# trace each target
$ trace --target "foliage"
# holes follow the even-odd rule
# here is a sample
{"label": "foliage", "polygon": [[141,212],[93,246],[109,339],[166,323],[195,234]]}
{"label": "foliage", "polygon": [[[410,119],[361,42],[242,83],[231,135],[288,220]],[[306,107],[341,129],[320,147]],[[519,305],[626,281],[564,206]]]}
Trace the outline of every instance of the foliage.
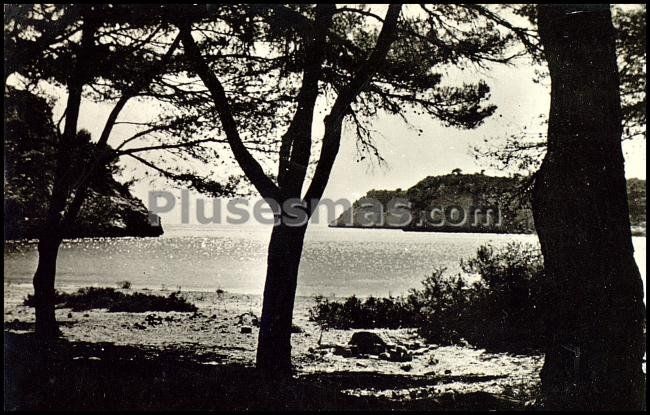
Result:
{"label": "foliage", "polygon": [[633,178],[627,180],[627,187],[628,203],[630,211],[630,219],[633,226],[638,225],[645,227],[646,223],[646,181],[639,179]]}
{"label": "foliage", "polygon": [[617,49],[620,81],[622,108],[624,124],[624,139],[640,137],[645,138],[646,118],[646,7],[643,3],[627,9],[614,8],[613,23],[617,29],[616,45]]}
{"label": "foliage", "polygon": [[[540,300],[543,296],[544,273],[541,253],[535,246],[517,242],[512,242],[499,250],[490,245],[481,246],[474,257],[461,261],[461,267],[465,275],[447,276],[444,269],[437,269],[424,279],[420,289],[412,289],[407,297],[369,298],[362,300],[352,296],[341,302],[331,301],[322,297],[316,297],[316,304],[310,311],[310,319],[325,327],[346,329],[353,328],[388,328],[415,327],[429,341],[440,344],[455,344],[467,342],[472,345],[489,349],[522,352],[540,349],[543,345],[543,324]],[[467,282],[470,277],[479,278],[473,282]]]}
{"label": "foliage", "polygon": [[[192,31],[200,57],[209,68],[212,84],[220,83],[226,94],[229,110],[216,110],[205,85],[193,78],[186,96],[192,96],[193,106],[186,109],[205,118],[204,128],[207,135],[223,137],[225,133],[221,118],[227,112],[234,120],[243,143],[277,157],[265,159],[261,166],[267,176],[282,186],[284,169],[281,148],[291,149],[295,140],[305,140],[301,145],[313,155],[322,137],[311,137],[311,128],[303,129],[305,124],[320,122],[321,104],[326,107],[345,92],[376,46],[384,16],[371,7],[359,5],[331,8],[331,26],[317,24],[322,9],[313,5],[258,5],[241,5],[197,6],[184,11],[192,17]],[[476,11],[462,6],[442,5],[412,5],[408,14],[405,7],[397,23],[395,39],[386,56],[370,68],[373,74],[360,90],[350,90],[344,113],[345,122],[356,136],[358,153],[380,158],[373,141],[376,132],[373,128],[373,119],[384,114],[397,114],[405,120],[408,113],[426,114],[446,125],[462,128],[474,128],[495,111],[495,107],[489,103],[489,89],[483,80],[455,84],[449,81],[448,70],[458,65],[481,66],[488,61],[507,61],[506,51],[513,42],[512,37],[499,31]],[[300,93],[314,77],[318,80],[313,100]],[[326,39],[317,47],[311,46],[318,30],[325,31]],[[296,161],[300,166],[314,166],[316,160],[305,154],[306,160]],[[323,54],[313,65],[310,52],[316,48]],[[193,58],[194,66],[189,72],[196,72],[198,62]],[[303,77],[309,69],[313,75]]]}
{"label": "foliage", "polygon": [[[48,198],[54,182],[58,136],[52,117],[52,104],[42,98],[27,91],[5,87],[5,132],[4,139],[5,173],[4,178],[5,200],[5,238],[9,239],[37,237],[39,228],[48,208]],[[120,170],[114,160],[96,169],[89,179],[90,194],[83,206],[91,208],[82,210],[80,220],[68,230],[67,236],[79,236],[106,235],[122,231],[122,235],[157,234],[149,229],[147,211],[142,202],[132,196],[128,184],[121,184],[113,178]],[[91,140],[88,132],[81,130],[73,146],[69,149],[71,170],[77,172],[96,155],[96,146]],[[121,223],[122,229],[118,229],[117,223]]]}
{"label": "foliage", "polygon": [[[77,178],[91,174],[95,164],[114,164],[116,157],[127,156],[146,165],[145,177],[152,170],[166,178],[213,196],[233,195],[240,179],[233,175],[221,183],[195,172],[196,165],[220,159],[215,145],[223,142],[200,131],[206,120],[201,115],[202,111],[189,111],[197,97],[183,80],[184,66],[175,54],[173,27],[169,23],[169,10],[157,5],[114,5],[40,4],[6,6],[5,33],[5,80],[21,89],[41,95],[46,94],[44,86],[74,89],[72,83],[81,83],[83,97],[96,102],[112,102],[118,114],[128,101],[139,101],[150,105],[151,115],[146,119],[126,117],[108,121],[104,129],[110,137],[114,121],[127,126],[129,134],[122,133],[120,141],[113,140],[115,149],[105,149],[103,142],[99,146],[106,157],[101,160],[94,158],[79,166],[71,168]],[[82,187],[85,183],[73,182],[69,193],[75,193],[74,187]],[[83,32],[89,39],[82,45]],[[55,145],[63,144],[60,140],[51,142]]]}
{"label": "foliage", "polygon": [[[616,47],[620,80],[620,92],[623,121],[623,140],[645,138],[646,116],[646,6],[641,4],[623,6],[615,6],[612,10],[612,20],[616,30]],[[496,137],[492,140],[485,139],[484,143],[472,146],[472,153],[477,160],[487,161],[487,164],[501,170],[512,170],[529,174],[537,171],[546,151],[546,134],[548,114],[541,114],[538,119],[503,137]],[[525,17],[536,27],[536,13],[534,5],[507,5],[514,13]],[[538,64],[546,65],[540,48],[532,54]],[[537,45],[539,40],[536,35],[529,39]]]}
{"label": "foliage", "polygon": [[412,327],[417,326],[419,319],[417,311],[413,309],[407,299],[396,297],[383,298],[369,297],[365,299],[360,299],[355,296],[351,296],[342,302],[332,301],[321,296],[315,296],[316,304],[309,312],[311,320],[324,327],[343,329],[354,329],[379,327],[388,328]]}
{"label": "foliage", "polygon": [[[173,292],[166,297],[156,295],[139,293],[125,294],[112,288],[84,287],[73,293],[64,293],[57,291],[55,301],[58,308],[70,308],[74,311],[82,311],[94,309],[107,309],[108,312],[128,312],[137,313],[151,311],[155,311],[166,312],[170,311],[185,312],[193,312],[197,311],[197,307],[190,303],[177,292]],[[34,307],[34,297],[30,294],[24,299],[24,305]]]}
{"label": "foliage", "polygon": [[511,347],[515,349],[537,348],[542,346],[543,322],[543,310],[541,300],[544,296],[544,278],[543,257],[538,248],[532,245],[515,242],[511,242],[499,250],[489,245],[480,247],[475,257],[460,262],[463,272],[481,277],[467,290],[469,299],[466,311],[461,312],[462,316],[461,331],[464,338],[470,343],[487,347],[497,344],[504,348]]}

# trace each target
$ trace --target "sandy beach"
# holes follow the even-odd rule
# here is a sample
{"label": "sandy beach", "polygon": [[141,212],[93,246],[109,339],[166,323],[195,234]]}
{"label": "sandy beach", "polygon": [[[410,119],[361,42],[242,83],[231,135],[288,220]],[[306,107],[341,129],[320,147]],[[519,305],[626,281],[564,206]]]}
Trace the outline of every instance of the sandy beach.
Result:
{"label": "sandy beach", "polygon": [[[334,376],[338,373],[347,372],[359,375],[387,375],[413,380],[418,382],[397,382],[392,385],[341,385],[341,392],[353,396],[376,396],[400,401],[447,393],[456,394],[482,392],[507,396],[514,399],[522,398],[539,383],[539,371],[543,362],[543,356],[520,356],[503,353],[493,353],[467,346],[440,346],[426,343],[417,333],[415,329],[373,330],[392,342],[410,349],[413,357],[411,362],[395,362],[372,358],[344,357],[336,354],[326,345],[347,344],[354,330],[321,330],[319,326],[309,320],[309,309],[315,303],[311,297],[297,297],[293,319],[297,331],[292,335],[293,361],[298,377],[321,376]],[[103,310],[76,312],[66,309],[57,309],[57,316],[64,339],[73,344],[81,342],[135,347],[145,350],[152,359],[171,350],[190,360],[205,365],[222,365],[235,364],[246,367],[254,366],[258,328],[253,324],[252,317],[261,315],[261,297],[238,294],[188,291],[181,294],[199,308],[197,313],[160,312],[138,313],[109,313]],[[33,290],[26,284],[5,284],[4,311],[5,331],[20,334],[33,330],[34,314],[33,309],[22,305],[23,298]],[[146,290],[142,292],[166,295],[171,291]],[[62,291],[71,292],[80,287],[58,287]],[[99,356],[79,356],[80,359],[103,359]],[[245,333],[250,326],[250,333]]]}

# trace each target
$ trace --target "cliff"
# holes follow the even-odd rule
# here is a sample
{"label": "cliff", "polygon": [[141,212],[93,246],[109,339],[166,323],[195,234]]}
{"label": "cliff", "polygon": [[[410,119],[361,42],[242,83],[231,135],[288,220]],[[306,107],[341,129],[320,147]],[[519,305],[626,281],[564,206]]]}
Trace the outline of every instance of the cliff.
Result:
{"label": "cliff", "polygon": [[[49,192],[52,186],[55,167],[55,144],[58,139],[50,105],[47,101],[28,92],[5,87],[4,198],[4,239],[30,239],[38,237],[41,222],[45,215],[48,204]],[[95,172],[90,180],[90,191],[76,224],[65,232],[65,237],[160,236],[163,232],[159,217],[150,214],[142,202],[129,193],[129,185],[118,182],[114,177],[120,170],[114,162]],[[81,164],[94,156],[94,146],[88,133],[80,131],[71,156],[72,162]]]}
{"label": "cliff", "polygon": [[[428,177],[406,190],[371,190],[361,199],[355,201],[352,207],[337,218],[330,226],[335,227],[389,228],[412,231],[516,233],[534,233],[534,225],[528,189],[529,178],[517,177],[497,177],[480,174],[462,174],[457,172],[452,174]],[[645,235],[645,180],[632,179],[628,180],[628,196],[632,228],[634,235]],[[410,210],[394,204],[398,201],[410,203]]]}

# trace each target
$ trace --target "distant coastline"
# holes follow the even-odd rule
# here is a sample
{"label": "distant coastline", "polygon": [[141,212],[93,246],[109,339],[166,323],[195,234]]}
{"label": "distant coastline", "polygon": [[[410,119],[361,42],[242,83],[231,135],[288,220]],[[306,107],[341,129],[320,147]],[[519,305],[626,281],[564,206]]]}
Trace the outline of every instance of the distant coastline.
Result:
{"label": "distant coastline", "polygon": [[[381,190],[370,190],[328,226],[334,228],[373,229],[397,229],[409,232],[523,234],[535,234],[535,230],[530,199],[530,178],[521,176],[506,177],[490,176],[482,174],[464,174],[456,171],[451,174],[427,177],[408,189]],[[632,236],[646,236],[646,205],[645,180],[632,178],[627,181],[631,228]],[[403,216],[397,215],[390,209],[397,200],[407,202],[411,208],[401,211],[411,215],[405,224]],[[460,214],[459,220],[452,220],[449,214],[452,210]]]}

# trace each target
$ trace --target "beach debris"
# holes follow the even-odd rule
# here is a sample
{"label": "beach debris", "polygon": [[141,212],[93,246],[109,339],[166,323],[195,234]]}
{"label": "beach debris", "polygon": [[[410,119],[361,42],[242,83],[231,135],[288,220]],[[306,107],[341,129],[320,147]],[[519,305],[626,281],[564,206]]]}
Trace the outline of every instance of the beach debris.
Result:
{"label": "beach debris", "polygon": [[241,333],[244,334],[248,334],[252,333],[252,327],[248,326],[242,326],[240,330]]}
{"label": "beach debris", "polygon": [[432,350],[428,347],[421,347],[423,348],[418,348],[414,350],[412,348],[411,354],[415,356],[424,354],[430,350]]}
{"label": "beach debris", "polygon": [[70,311],[67,315],[67,318],[73,318],[73,316],[71,312]]}
{"label": "beach debris", "polygon": [[390,355],[390,360],[398,362],[406,362],[412,360],[412,354],[403,346],[396,346],[389,351]]}
{"label": "beach debris", "polygon": [[416,341],[413,342],[408,344],[407,347],[411,350],[417,350],[423,348],[423,346],[420,342]]}
{"label": "beach debris", "polygon": [[331,353],[338,356],[359,358],[376,359],[397,362],[407,362],[412,360],[413,353],[404,346],[400,345],[396,345],[376,333],[365,331],[360,331],[352,334],[351,338],[348,344],[319,344],[318,348],[321,354]]}
{"label": "beach debris", "polygon": [[259,327],[259,320],[257,316],[253,313],[251,312],[247,312],[237,316],[237,321],[236,325],[245,325],[250,326]]}
{"label": "beach debris", "polygon": [[408,372],[409,371],[413,368],[411,364],[405,364],[400,366],[401,369]]}
{"label": "beach debris", "polygon": [[153,314],[149,314],[145,317],[145,321],[148,325],[153,326],[161,324],[163,320],[163,318],[157,315]]}
{"label": "beach debris", "polygon": [[351,348],[346,345],[334,345],[333,350],[333,354],[338,355],[345,357],[352,357],[353,355],[353,350],[351,350]]}

